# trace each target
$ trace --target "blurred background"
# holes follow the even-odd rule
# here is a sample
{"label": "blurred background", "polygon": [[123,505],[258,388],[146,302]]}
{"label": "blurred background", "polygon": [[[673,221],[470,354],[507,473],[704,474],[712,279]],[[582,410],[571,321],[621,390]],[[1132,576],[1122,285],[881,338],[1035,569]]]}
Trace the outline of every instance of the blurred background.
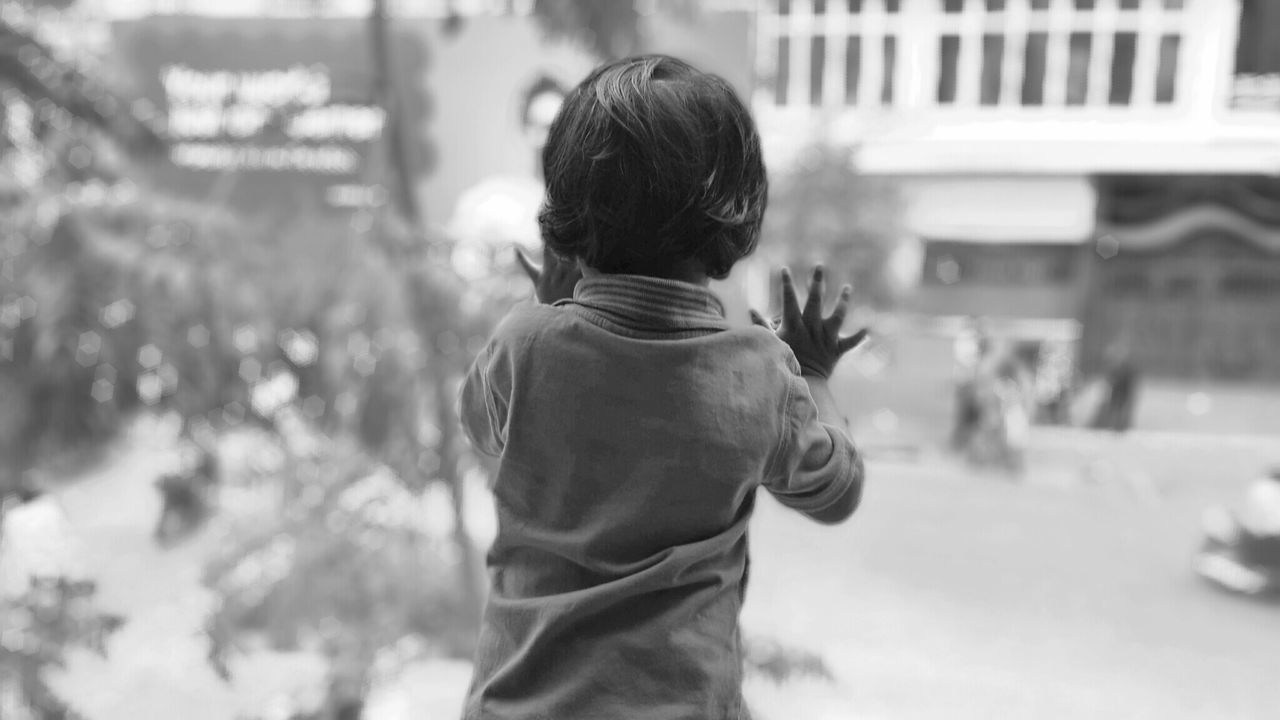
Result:
{"label": "blurred background", "polygon": [[531,291],[510,249],[538,250],[539,148],[566,92],[598,62],[639,52],[670,52],[727,78],[751,104],[766,146],[772,193],[761,249],[715,289],[744,326],[748,307],[776,309],[773,270],[825,262],[834,280],[855,285],[854,326],[870,326],[874,339],[844,362],[833,383],[868,460],[870,480],[860,514],[840,528],[819,527],[763,501],[754,525],[752,586],[744,612],[748,699],[757,718],[1275,718],[1280,702],[1280,569],[1280,0],[2,0],[0,15],[0,714],[2,720],[336,720],[458,717],[485,585],[482,555],[494,531],[487,465],[460,436],[454,405],[459,379],[498,318]]}

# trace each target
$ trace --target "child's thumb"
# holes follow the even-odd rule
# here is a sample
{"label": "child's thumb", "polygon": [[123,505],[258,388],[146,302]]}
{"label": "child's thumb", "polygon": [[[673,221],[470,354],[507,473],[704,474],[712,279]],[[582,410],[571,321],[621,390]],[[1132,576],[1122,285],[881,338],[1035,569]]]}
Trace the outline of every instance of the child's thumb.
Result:
{"label": "child's thumb", "polygon": [[514,248],[517,260],[527,275],[536,283],[541,271],[525,253],[522,248],[518,247]]}

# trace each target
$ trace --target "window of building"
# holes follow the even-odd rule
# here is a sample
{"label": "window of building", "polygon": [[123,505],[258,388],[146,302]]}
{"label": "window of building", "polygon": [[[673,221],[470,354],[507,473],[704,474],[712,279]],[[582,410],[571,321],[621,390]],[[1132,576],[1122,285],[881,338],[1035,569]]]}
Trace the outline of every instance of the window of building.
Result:
{"label": "window of building", "polygon": [[939,79],[937,99],[940,104],[947,104],[954,103],[956,99],[956,93],[960,40],[958,35],[942,35],[940,45],[940,56]]}
{"label": "window of building", "polygon": [[777,39],[777,71],[774,77],[775,95],[775,104],[780,105],[786,105],[788,100],[788,90],[790,75],[790,37],[782,36]]}
{"label": "window of building", "polygon": [[1131,32],[1124,32],[1115,34],[1113,41],[1113,56],[1110,71],[1110,80],[1109,101],[1110,105],[1129,105],[1132,95],[1134,66],[1137,38],[1136,34]]}
{"label": "window of building", "polygon": [[1142,270],[1115,273],[1111,276],[1107,285],[1110,296],[1118,298],[1127,297],[1146,297],[1151,293],[1150,281],[1147,273]]}
{"label": "window of building", "polygon": [[883,39],[883,65],[881,101],[882,105],[890,105],[894,103],[895,91],[894,79],[896,70],[897,46],[897,37],[889,36]]}
{"label": "window of building", "polygon": [[1164,35],[1160,40],[1155,96],[1155,102],[1162,104],[1172,103],[1175,99],[1179,50],[1181,45],[1181,38],[1176,35]]}
{"label": "window of building", "polygon": [[1280,295],[1280,273],[1270,275],[1253,272],[1236,271],[1225,275],[1220,281],[1219,290],[1224,296],[1247,298],[1271,298]]}
{"label": "window of building", "polygon": [[1023,79],[1021,91],[1021,104],[1031,106],[1042,105],[1044,101],[1045,75],[1048,44],[1048,33],[1034,32],[1027,35],[1025,45],[1023,65]]}
{"label": "window of building", "polygon": [[1091,63],[1093,37],[1090,33],[1076,32],[1070,35],[1065,101],[1067,105],[1074,106],[1085,105],[1088,100],[1089,78],[1089,70]]}
{"label": "window of building", "polygon": [[926,245],[924,263],[926,270],[922,280],[925,284],[1007,286],[1019,287],[1068,284],[1075,281],[1077,248],[1070,246],[1013,243],[998,245],[989,245],[943,240],[930,240]]}
{"label": "window of building", "polygon": [[811,41],[811,51],[809,61],[810,74],[809,95],[811,104],[816,106],[821,104],[823,96],[824,70],[826,59],[826,36],[819,35],[813,37]]}
{"label": "window of building", "polygon": [[1167,297],[1175,299],[1182,298],[1191,298],[1199,295],[1200,282],[1198,277],[1194,276],[1172,276],[1165,279],[1164,286],[1164,293]]}
{"label": "window of building", "polygon": [[845,69],[845,105],[857,105],[861,63],[861,38],[856,35],[851,35],[846,38]]}
{"label": "window of building", "polygon": [[983,45],[980,96],[980,105],[996,105],[999,101],[1003,79],[1003,61],[1005,53],[1005,36],[998,34],[988,34],[983,36]]}

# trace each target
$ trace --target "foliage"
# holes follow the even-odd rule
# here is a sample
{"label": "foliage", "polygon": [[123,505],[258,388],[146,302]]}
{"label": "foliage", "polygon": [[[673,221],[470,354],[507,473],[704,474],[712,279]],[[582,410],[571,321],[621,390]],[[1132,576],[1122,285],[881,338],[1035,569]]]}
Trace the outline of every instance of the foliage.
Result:
{"label": "foliage", "polygon": [[579,41],[602,59],[613,59],[631,54],[639,44],[638,13],[634,2],[627,0],[611,0],[604,2],[588,0],[537,0],[534,5],[534,13],[548,36],[554,38],[567,38]]}
{"label": "foliage", "polygon": [[258,512],[239,517],[227,531],[223,551],[206,568],[206,581],[223,601],[209,622],[215,665],[222,667],[227,655],[248,637],[260,637],[277,650],[313,649],[325,653],[339,670],[348,669],[362,682],[381,654],[412,636],[449,655],[468,656],[473,636],[466,622],[465,595],[457,584],[448,581],[456,554],[447,537],[440,537],[421,501],[354,443],[322,438],[300,424],[293,426],[295,449],[284,452],[270,479],[271,497]]}
{"label": "foliage", "polygon": [[[46,206],[49,220],[24,205],[22,232],[13,234],[14,277],[0,285],[0,340],[11,354],[0,365],[0,383],[17,401],[0,406],[0,421],[19,430],[4,457],[15,460],[30,448],[93,444],[107,437],[134,408],[177,412],[197,440],[245,422],[256,422],[285,439],[300,428],[326,450],[320,459],[301,456],[262,482],[291,499],[286,511],[240,527],[208,572],[224,603],[214,621],[225,647],[262,632],[285,647],[321,627],[326,651],[364,668],[381,648],[406,635],[426,637],[455,653],[465,654],[478,602],[451,579],[459,566],[455,539],[424,540],[423,529],[384,528],[335,503],[371,475],[395,480],[382,490],[407,507],[431,484],[474,464],[451,416],[456,381],[518,284],[500,276],[467,284],[447,268],[452,245],[441,239],[417,266],[403,268],[412,283],[387,283],[394,274],[379,247],[407,241],[390,222],[348,229],[316,221],[273,235],[191,204],[115,197],[96,204],[68,201]],[[222,582],[281,537],[297,552],[282,583],[239,587]],[[17,471],[38,459],[29,453]]]}
{"label": "foliage", "polygon": [[18,475],[49,449],[90,445],[110,435],[122,416],[139,405],[176,408],[191,419],[245,398],[244,390],[233,385],[238,357],[230,336],[252,316],[252,309],[233,302],[248,293],[243,277],[216,263],[219,248],[235,243],[226,219],[198,215],[190,207],[129,199],[113,192],[99,203],[47,196],[24,205],[5,248],[10,270],[0,281],[3,314],[0,336],[5,351],[0,360],[0,382],[26,390],[5,413],[7,424],[20,426],[9,472]]}
{"label": "foliage", "polygon": [[851,282],[858,300],[880,307],[891,305],[895,299],[894,284],[890,276],[890,259],[901,237],[901,204],[892,185],[885,181],[865,176],[856,170],[854,149],[814,146],[806,151],[794,167],[774,179],[763,231],[762,249],[771,261],[806,268],[821,261],[828,267],[829,285]]}
{"label": "foliage", "polygon": [[68,720],[74,716],[45,684],[42,674],[47,668],[63,666],[66,650],[79,646],[105,656],[105,643],[111,633],[123,624],[123,618],[98,612],[91,602],[96,589],[92,582],[59,578],[33,578],[29,590],[16,598],[0,598],[0,699],[15,692],[19,715],[12,720],[23,720],[22,711],[30,712],[30,720]]}
{"label": "foliage", "polygon": [[[535,0],[533,12],[544,32],[550,38],[567,39],[579,43],[602,61],[613,60],[633,54],[642,48],[644,28],[637,2],[629,0]],[[669,13],[678,18],[689,18],[699,12],[698,0],[653,0],[649,4],[654,10]]]}
{"label": "foliage", "polygon": [[[0,17],[0,89],[6,90],[6,105],[19,99],[35,110],[33,133],[42,140],[49,133],[65,132],[80,124],[97,130],[135,152],[154,152],[164,145],[154,109],[141,102],[130,101],[115,93],[97,77],[56,52],[40,38],[40,26],[35,16],[19,4],[6,4],[5,11]],[[45,1],[42,5],[58,7]]]}
{"label": "foliage", "polygon": [[[454,407],[457,384],[498,314],[528,288],[515,274],[465,281],[449,263],[459,249],[447,238],[425,237],[392,214],[356,213],[349,225],[318,217],[281,228],[250,225],[213,208],[173,200],[127,182],[127,157],[111,155],[119,147],[133,154],[154,145],[146,109],[120,100],[40,43],[34,29],[9,23],[0,32],[0,83],[17,93],[8,106],[26,110],[24,142],[0,143],[0,176],[9,180],[10,226],[0,247],[0,430],[0,456],[0,495],[49,449],[94,444],[109,436],[124,415],[139,408],[177,412],[191,438],[209,440],[222,428],[258,421],[288,444],[300,426],[324,449],[314,457],[291,450],[283,467],[264,482],[290,501],[258,527],[238,525],[207,575],[224,602],[211,620],[217,658],[257,634],[282,647],[316,643],[360,678],[383,648],[406,636],[427,636],[448,652],[466,654],[479,602],[469,540],[457,520],[449,543],[426,537],[423,527],[386,526],[349,499],[374,478],[394,477],[398,482],[378,485],[379,506],[409,506],[439,480],[451,489],[454,517],[462,517],[460,478],[476,462],[459,432]],[[618,54],[634,46],[636,12],[630,3],[548,3],[538,10],[549,30],[577,34],[605,54]],[[278,576],[254,575],[266,555],[277,560]],[[462,584],[445,579],[461,568]]]}

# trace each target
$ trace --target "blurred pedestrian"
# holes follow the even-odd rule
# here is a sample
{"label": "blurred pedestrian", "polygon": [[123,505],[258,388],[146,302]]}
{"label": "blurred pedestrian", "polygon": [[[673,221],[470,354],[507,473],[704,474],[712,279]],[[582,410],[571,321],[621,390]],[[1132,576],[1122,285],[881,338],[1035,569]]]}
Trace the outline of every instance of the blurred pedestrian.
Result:
{"label": "blurred pedestrian", "polygon": [[197,441],[187,441],[182,449],[179,467],[176,471],[161,476],[156,482],[156,488],[161,497],[161,508],[153,534],[157,543],[165,545],[187,536],[202,525],[212,512],[213,496],[220,477],[216,448]]}
{"label": "blurred pedestrian", "polygon": [[460,393],[463,426],[476,449],[499,458],[493,487],[499,527],[487,559],[492,578],[464,718],[744,718],[739,620],[747,582],[747,528],[758,487],[820,523],[838,523],[853,514],[861,495],[864,468],[826,381],[840,358],[866,335],[839,336],[851,292],[846,285],[831,315],[823,316],[824,274],[816,269],[802,310],[789,274],[783,273],[782,321],[777,329],[754,313],[754,327],[731,327],[709,285],[755,249],[765,206],[767,183],[759,137],[746,107],[726,82],[672,58],[657,55],[623,60],[598,68],[571,93],[551,128],[543,157],[549,191],[539,219],[546,245],[541,269],[521,253],[540,303],[516,306],[476,359]]}
{"label": "blurred pedestrian", "polygon": [[1252,595],[1280,593],[1280,467],[1273,467],[1250,484],[1246,491],[1243,503],[1235,513],[1224,507],[1212,507],[1206,511],[1202,523],[1206,540],[1196,558],[1196,571],[1210,581],[1226,589]]}
{"label": "blurred pedestrian", "polygon": [[1102,370],[1103,398],[1089,425],[1096,429],[1106,429],[1121,432],[1126,431],[1132,427],[1138,392],[1139,373],[1127,343],[1120,342],[1113,345],[1106,354]]}
{"label": "blurred pedestrian", "polygon": [[954,355],[956,371],[953,424],[950,443],[953,451],[965,452],[981,423],[981,401],[979,397],[979,372],[991,348],[992,340],[982,319],[975,316],[970,318],[957,334],[954,345]]}
{"label": "blurred pedestrian", "polygon": [[1029,437],[1030,422],[1029,405],[1031,401],[1032,383],[1030,373],[1016,353],[1003,346],[993,346],[976,369],[970,385],[976,421],[962,450],[966,459],[976,467],[997,469],[1015,475],[1020,474],[1024,468],[1026,447]]}

